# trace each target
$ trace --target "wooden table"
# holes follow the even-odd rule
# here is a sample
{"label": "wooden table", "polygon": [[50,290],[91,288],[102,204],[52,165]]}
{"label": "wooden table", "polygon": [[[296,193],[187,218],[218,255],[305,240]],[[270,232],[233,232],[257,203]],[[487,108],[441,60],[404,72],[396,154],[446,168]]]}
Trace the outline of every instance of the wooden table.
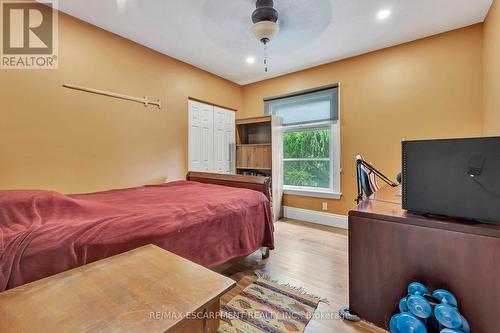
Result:
{"label": "wooden table", "polygon": [[386,329],[392,314],[398,312],[398,300],[405,295],[408,282],[420,281],[432,289],[443,288],[452,291],[458,299],[460,312],[467,318],[474,333],[485,333],[500,332],[500,323],[497,319],[500,309],[500,226],[446,218],[430,217],[409,213],[401,208],[401,197],[396,194],[398,189],[387,187],[361,203],[349,213],[349,309],[364,319]]}
{"label": "wooden table", "polygon": [[215,333],[218,327],[219,297],[235,285],[234,281],[157,247],[149,245],[119,255],[102,260],[0,293],[0,333],[17,332],[107,332],[138,332]]}

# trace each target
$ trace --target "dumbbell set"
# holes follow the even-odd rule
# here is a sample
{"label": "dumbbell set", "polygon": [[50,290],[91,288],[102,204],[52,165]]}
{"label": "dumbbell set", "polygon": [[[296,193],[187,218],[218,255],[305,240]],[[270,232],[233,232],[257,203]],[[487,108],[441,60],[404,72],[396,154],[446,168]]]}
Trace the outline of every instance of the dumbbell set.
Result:
{"label": "dumbbell set", "polygon": [[390,332],[394,333],[470,333],[470,328],[468,322],[459,312],[457,298],[450,292],[443,289],[436,289],[432,294],[426,286],[418,282],[413,282],[408,285],[408,295],[400,300],[399,305],[399,309],[401,313],[396,314],[392,316],[389,324]]}

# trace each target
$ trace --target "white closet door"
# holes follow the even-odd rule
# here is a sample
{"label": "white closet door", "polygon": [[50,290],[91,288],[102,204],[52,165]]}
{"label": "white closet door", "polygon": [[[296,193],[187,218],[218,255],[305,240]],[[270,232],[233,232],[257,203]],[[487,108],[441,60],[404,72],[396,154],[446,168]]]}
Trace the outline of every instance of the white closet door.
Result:
{"label": "white closet door", "polygon": [[214,145],[214,128],[213,124],[214,116],[214,107],[210,105],[205,104],[194,101],[189,101],[189,152],[189,170],[192,171],[214,172],[214,161],[213,157]]}
{"label": "white closet door", "polygon": [[224,144],[224,137],[225,135],[224,130],[224,126],[225,110],[222,109],[215,106],[214,111],[214,171],[218,173],[225,173],[224,161],[225,159],[224,153],[225,149]]}
{"label": "white closet door", "polygon": [[234,111],[224,109],[218,107],[214,107],[214,171],[220,173],[234,173],[235,137],[235,115]]}

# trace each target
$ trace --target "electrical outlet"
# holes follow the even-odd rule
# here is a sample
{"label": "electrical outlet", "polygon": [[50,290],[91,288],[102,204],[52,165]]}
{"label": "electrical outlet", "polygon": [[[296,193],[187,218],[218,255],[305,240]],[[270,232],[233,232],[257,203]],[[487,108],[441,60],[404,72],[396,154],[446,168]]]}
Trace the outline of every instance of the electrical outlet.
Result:
{"label": "electrical outlet", "polygon": [[322,210],[328,210],[328,202],[322,202]]}

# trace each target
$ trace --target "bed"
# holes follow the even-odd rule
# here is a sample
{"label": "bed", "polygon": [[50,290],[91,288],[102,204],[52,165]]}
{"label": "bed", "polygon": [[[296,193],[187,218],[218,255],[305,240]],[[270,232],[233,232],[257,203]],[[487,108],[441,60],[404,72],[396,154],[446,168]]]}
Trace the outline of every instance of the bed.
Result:
{"label": "bed", "polygon": [[0,190],[0,291],[8,289],[148,244],[154,244],[209,268],[214,267],[233,258],[247,255],[261,248],[274,249],[273,221],[269,198],[269,179],[264,177],[253,177],[234,175],[220,175],[190,172],[186,181],[177,181],[163,184],[77,195],[64,195],[53,191],[31,190]]}

